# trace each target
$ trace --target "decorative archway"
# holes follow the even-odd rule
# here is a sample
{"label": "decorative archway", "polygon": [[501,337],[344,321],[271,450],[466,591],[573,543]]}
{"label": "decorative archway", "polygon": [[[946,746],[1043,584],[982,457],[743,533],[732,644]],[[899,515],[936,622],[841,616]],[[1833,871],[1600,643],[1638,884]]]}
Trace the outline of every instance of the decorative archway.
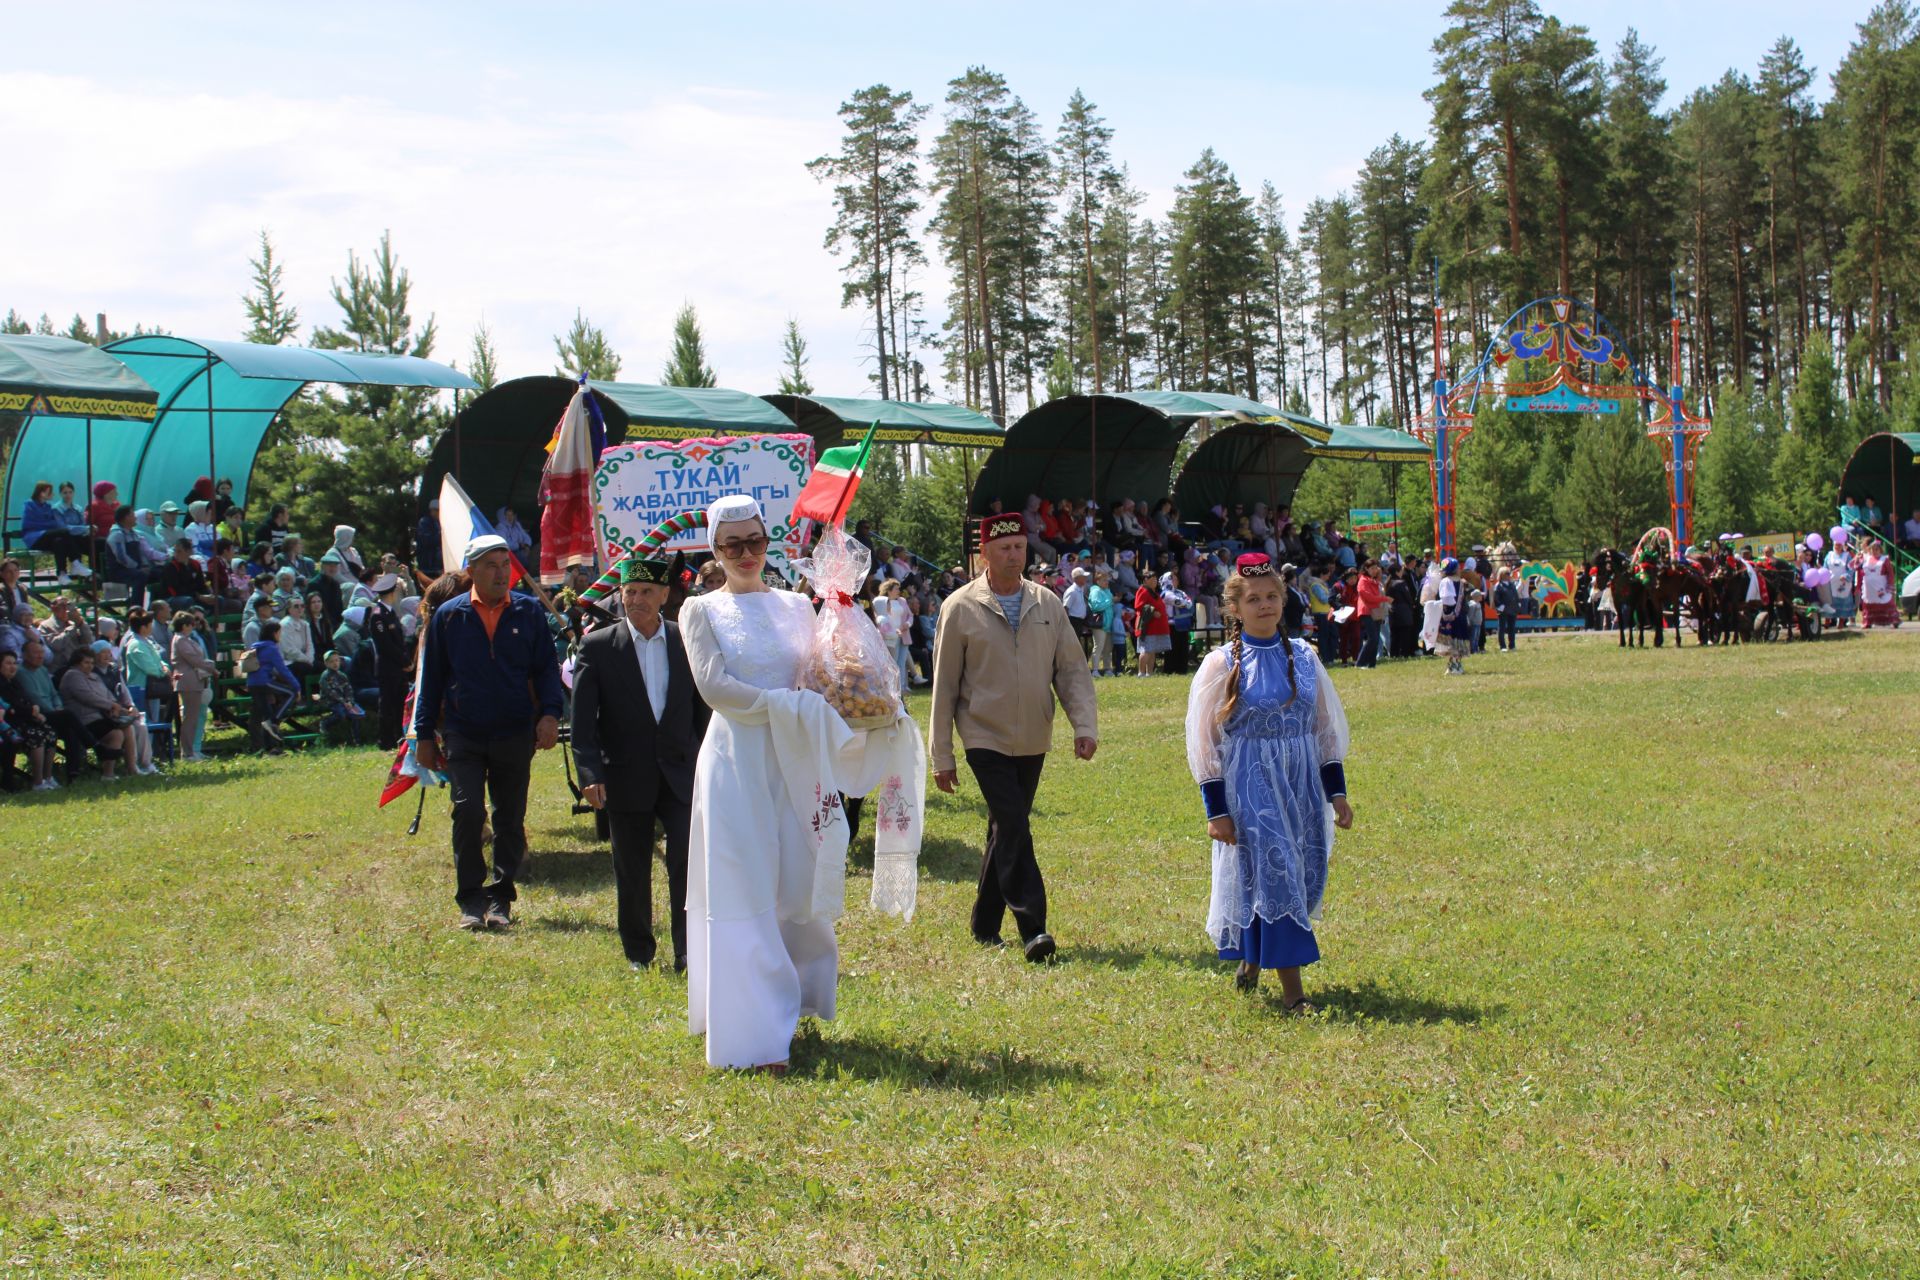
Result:
{"label": "decorative archway", "polygon": [[[1576,299],[1557,295],[1534,299],[1516,310],[1497,328],[1477,365],[1455,383],[1447,378],[1444,311],[1437,302],[1434,311],[1435,369],[1429,415],[1416,420],[1413,431],[1430,446],[1429,464],[1433,496],[1435,554],[1444,556],[1455,551],[1455,473],[1459,446],[1471,432],[1481,396],[1501,396],[1509,411],[1585,414],[1616,414],[1623,399],[1637,402],[1649,437],[1663,440],[1673,532],[1682,545],[1692,538],[1693,475],[1700,443],[1711,429],[1710,418],[1686,409],[1680,361],[1681,323],[1676,308],[1671,320],[1671,384],[1662,386],[1635,364],[1626,345],[1596,309]],[[1526,380],[1507,368],[1514,360],[1549,360],[1547,376]]]}

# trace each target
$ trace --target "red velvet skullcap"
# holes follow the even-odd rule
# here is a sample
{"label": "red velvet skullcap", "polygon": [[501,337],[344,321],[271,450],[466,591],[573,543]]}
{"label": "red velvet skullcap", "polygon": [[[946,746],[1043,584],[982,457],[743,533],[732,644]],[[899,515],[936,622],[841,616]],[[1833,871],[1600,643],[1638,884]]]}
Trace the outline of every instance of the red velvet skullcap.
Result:
{"label": "red velvet skullcap", "polygon": [[1025,537],[1026,529],[1022,518],[1016,514],[998,514],[982,517],[980,524],[980,544],[983,549],[989,543],[1004,537],[1015,536]]}
{"label": "red velvet skullcap", "polygon": [[1239,556],[1235,563],[1235,572],[1242,577],[1272,576],[1273,569],[1270,557],[1263,553],[1247,553]]}

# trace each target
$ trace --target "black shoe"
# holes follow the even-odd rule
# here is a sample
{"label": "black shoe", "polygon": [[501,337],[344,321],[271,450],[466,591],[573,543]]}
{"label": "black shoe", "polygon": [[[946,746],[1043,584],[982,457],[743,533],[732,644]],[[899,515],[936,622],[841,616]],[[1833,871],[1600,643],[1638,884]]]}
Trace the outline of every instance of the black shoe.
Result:
{"label": "black shoe", "polygon": [[974,941],[983,948],[994,949],[1004,948],[1005,944],[1004,939],[998,934],[985,937],[975,936]]}
{"label": "black shoe", "polygon": [[485,921],[480,911],[469,908],[462,908],[458,926],[463,931],[477,931],[485,928]]}
{"label": "black shoe", "polygon": [[687,970],[687,961],[685,958],[676,956],[673,965],[673,970],[675,974],[685,974]]}
{"label": "black shoe", "polygon": [[505,930],[511,926],[510,905],[506,903],[493,903],[487,907],[485,915],[485,924],[488,929],[498,929]]}
{"label": "black shoe", "polygon": [[1024,956],[1030,963],[1042,963],[1053,957],[1057,950],[1055,940],[1048,934],[1043,932],[1024,942]]}

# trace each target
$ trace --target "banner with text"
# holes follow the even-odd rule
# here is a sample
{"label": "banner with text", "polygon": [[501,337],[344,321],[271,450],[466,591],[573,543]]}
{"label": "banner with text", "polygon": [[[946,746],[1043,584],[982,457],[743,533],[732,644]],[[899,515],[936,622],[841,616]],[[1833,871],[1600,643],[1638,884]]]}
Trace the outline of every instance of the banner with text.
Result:
{"label": "banner with text", "polygon": [[[793,506],[812,469],[814,441],[805,433],[663,441],[632,440],[605,450],[593,480],[597,532],[603,564],[610,562],[673,515],[707,508],[715,499],[732,494],[747,494],[759,500],[768,521],[770,565],[792,580],[788,562],[799,555],[804,522],[793,520]],[[708,550],[707,530],[698,528],[677,536],[663,547],[663,552]],[[632,424],[630,432],[645,432],[645,424]]]}
{"label": "banner with text", "polygon": [[1354,534],[1397,531],[1397,509],[1357,508],[1349,511],[1349,531]]}

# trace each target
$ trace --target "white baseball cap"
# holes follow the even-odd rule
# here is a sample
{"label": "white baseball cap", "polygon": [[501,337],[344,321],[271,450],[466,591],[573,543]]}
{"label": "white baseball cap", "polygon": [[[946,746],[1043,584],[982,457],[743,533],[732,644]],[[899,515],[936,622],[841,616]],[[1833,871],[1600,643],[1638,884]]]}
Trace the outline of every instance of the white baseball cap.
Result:
{"label": "white baseball cap", "polygon": [[494,550],[508,550],[508,545],[504,538],[496,534],[484,534],[471,539],[465,547],[463,558],[463,566],[470,566],[482,556]]}

